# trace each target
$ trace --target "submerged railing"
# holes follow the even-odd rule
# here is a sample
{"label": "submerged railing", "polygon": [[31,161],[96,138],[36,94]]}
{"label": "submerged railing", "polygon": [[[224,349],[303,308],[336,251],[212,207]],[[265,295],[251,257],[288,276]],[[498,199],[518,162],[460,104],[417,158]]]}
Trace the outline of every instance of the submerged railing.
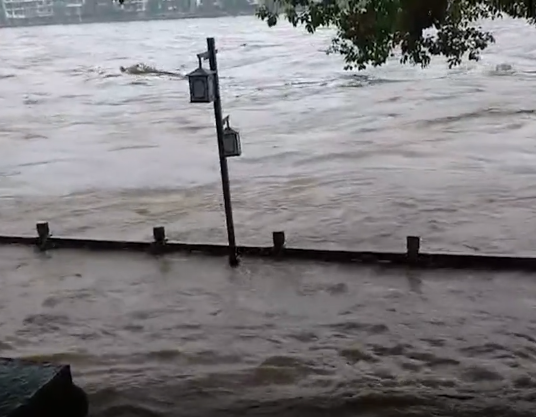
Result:
{"label": "submerged railing", "polygon": [[[406,239],[406,252],[349,251],[295,248],[287,247],[284,231],[273,232],[273,245],[268,247],[254,246],[237,246],[237,254],[241,257],[271,258],[277,260],[302,260],[389,266],[407,266],[415,268],[476,269],[495,270],[513,270],[536,271],[536,257],[528,257],[443,253],[421,253],[420,248],[420,237],[410,235]],[[161,226],[153,228],[153,241],[129,241],[71,238],[51,236],[49,223],[43,222],[36,225],[37,235],[33,237],[15,236],[0,236],[0,245],[19,245],[34,246],[41,251],[60,249],[80,249],[96,251],[130,251],[143,252],[159,255],[179,252],[215,256],[227,256],[229,252],[229,245],[213,244],[192,244],[167,241],[165,228]]]}

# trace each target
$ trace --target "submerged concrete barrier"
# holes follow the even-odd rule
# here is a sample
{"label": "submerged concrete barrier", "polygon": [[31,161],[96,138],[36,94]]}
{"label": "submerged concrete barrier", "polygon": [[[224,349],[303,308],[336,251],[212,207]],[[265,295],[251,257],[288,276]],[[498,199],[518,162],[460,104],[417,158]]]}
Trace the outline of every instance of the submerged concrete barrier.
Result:
{"label": "submerged concrete barrier", "polygon": [[87,397],[83,390],[74,385],[69,365],[59,365],[7,358],[0,358],[0,417],[85,417],[88,412],[88,402]]}
{"label": "submerged concrete barrier", "polygon": [[[291,248],[287,247],[284,231],[273,232],[273,245],[268,247],[248,246],[237,246],[237,252],[240,257],[261,257],[279,260],[306,260],[344,263],[375,264],[386,266],[406,266],[414,268],[477,269],[498,270],[515,270],[536,271],[536,257],[524,257],[478,254],[434,253],[421,253],[421,239],[417,236],[407,236],[406,241],[406,251],[400,252],[356,251]],[[58,249],[81,249],[97,251],[134,251],[151,253],[157,255],[178,252],[215,256],[227,256],[229,252],[228,245],[208,244],[192,244],[167,241],[165,227],[160,226],[153,228],[153,241],[126,241],[54,237],[50,232],[49,223],[37,223],[37,237],[11,236],[0,236],[0,245],[26,245],[35,246],[42,251]]]}

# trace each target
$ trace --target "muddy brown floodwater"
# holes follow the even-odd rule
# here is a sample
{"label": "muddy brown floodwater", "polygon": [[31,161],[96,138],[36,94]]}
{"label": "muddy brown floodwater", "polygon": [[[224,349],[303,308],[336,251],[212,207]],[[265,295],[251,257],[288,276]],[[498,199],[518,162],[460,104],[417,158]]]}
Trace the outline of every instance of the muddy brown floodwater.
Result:
{"label": "muddy brown floodwater", "polygon": [[86,253],[66,250],[43,255],[24,248],[1,248],[0,334],[2,355],[71,362],[77,382],[89,392],[93,416],[232,416],[237,415],[304,416],[533,416],[536,391],[536,316],[536,287],[532,277],[517,274],[421,272],[306,263],[275,263],[246,260],[238,270],[227,268],[225,258],[171,257],[157,259],[147,255]]}
{"label": "muddy brown floodwater", "polygon": [[[273,230],[286,230],[289,246],[355,249],[402,250],[405,235],[422,235],[424,251],[496,252],[534,256],[536,245],[536,128],[534,92],[536,69],[534,28],[507,20],[486,23],[498,38],[479,61],[450,70],[439,58],[426,70],[397,64],[396,58],[383,67],[354,74],[343,72],[341,58],[325,55],[332,32],[323,30],[312,36],[283,24],[271,29],[253,17],[4,29],[0,30],[0,234],[35,234],[35,221],[47,220],[55,236],[148,239],[154,226],[165,225],[171,239],[192,242],[225,242],[225,235],[212,109],[189,104],[186,81],[172,77],[122,75],[118,68],[140,62],[183,75],[197,67],[196,54],[206,49],[205,36],[216,36],[224,110],[242,134],[243,156],[230,161],[237,239],[240,244],[269,244]],[[308,263],[266,263],[247,260],[238,270],[229,270],[224,259],[60,252],[45,256],[24,248],[0,248],[0,355],[38,357],[71,363],[78,382],[89,392],[93,417],[268,416],[455,417],[533,416],[536,391],[536,286],[532,276],[500,273],[442,272],[415,273]]]}

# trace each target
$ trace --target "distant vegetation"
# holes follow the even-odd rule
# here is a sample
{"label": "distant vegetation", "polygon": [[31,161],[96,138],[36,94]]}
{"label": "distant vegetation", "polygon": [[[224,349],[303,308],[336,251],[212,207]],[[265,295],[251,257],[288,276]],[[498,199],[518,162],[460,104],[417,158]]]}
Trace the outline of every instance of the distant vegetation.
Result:
{"label": "distant vegetation", "polygon": [[332,27],[337,29],[337,33],[332,42],[330,52],[341,54],[345,59],[347,69],[364,69],[368,66],[381,66],[392,56],[400,53],[402,63],[409,63],[427,66],[434,56],[445,56],[450,67],[460,64],[463,59],[478,60],[481,52],[494,42],[494,36],[480,27],[478,23],[484,19],[494,19],[506,16],[523,19],[535,24],[535,8],[536,0],[319,0],[270,0],[258,9],[257,15],[271,26],[276,25],[281,14],[295,26],[303,25],[311,33],[322,27]]}

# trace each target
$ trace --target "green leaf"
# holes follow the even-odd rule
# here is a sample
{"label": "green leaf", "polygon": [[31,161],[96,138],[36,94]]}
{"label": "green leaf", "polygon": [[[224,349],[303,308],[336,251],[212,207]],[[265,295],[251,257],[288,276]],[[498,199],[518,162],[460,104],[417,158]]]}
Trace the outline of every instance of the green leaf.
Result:
{"label": "green leaf", "polygon": [[465,59],[478,60],[482,51],[495,41],[493,35],[478,26],[477,22],[486,19],[493,19],[509,16],[526,20],[532,24],[536,24],[536,0],[271,0],[258,9],[257,16],[271,26],[277,25],[280,9],[293,26],[303,25],[309,33],[315,33],[318,28],[331,27],[336,29],[336,34],[327,53],[337,53],[343,56],[346,70],[356,69],[362,70],[370,66],[380,66],[400,51],[400,62],[426,67],[434,56],[446,57],[449,68],[458,65]]}

